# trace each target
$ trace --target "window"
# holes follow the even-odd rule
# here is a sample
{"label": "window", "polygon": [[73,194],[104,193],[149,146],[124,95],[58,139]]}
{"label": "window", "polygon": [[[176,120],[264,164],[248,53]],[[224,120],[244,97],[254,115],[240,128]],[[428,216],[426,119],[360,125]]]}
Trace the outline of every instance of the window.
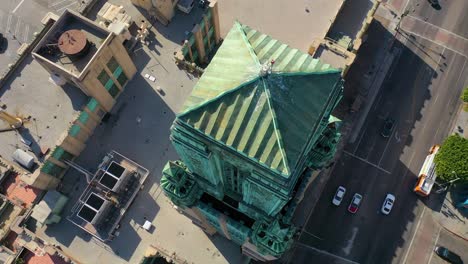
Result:
{"label": "window", "polygon": [[95,112],[96,108],[100,105],[99,104],[95,98],[91,98],[88,103],[87,106],[90,111]]}
{"label": "window", "polygon": [[109,79],[105,86],[106,89],[113,98],[115,98],[118,94],[120,91],[118,87],[115,84],[112,79]]}
{"label": "window", "polygon": [[56,177],[59,177],[60,175],[64,170],[65,169],[49,161],[46,161],[41,169],[42,172]]}
{"label": "window", "polygon": [[69,135],[73,136],[71,137],[76,137],[80,131],[81,130],[80,126],[79,126],[75,124],[73,125],[72,126],[69,131]]}
{"label": "window", "polygon": [[89,114],[87,112],[83,111],[82,111],[78,119],[82,124],[86,124],[86,122],[87,122],[89,118]]}
{"label": "window", "polygon": [[120,90],[119,89],[114,83],[108,90],[110,95],[114,98],[117,96]]}
{"label": "window", "polygon": [[110,71],[110,72],[114,73],[119,66],[120,68],[120,66],[114,57],[111,57],[111,58],[107,64],[107,66]]}
{"label": "window", "polygon": [[52,154],[50,155],[54,158],[58,160],[69,160],[73,159],[74,155],[66,151],[61,147],[56,147]]}
{"label": "window", "polygon": [[97,78],[104,87],[106,84],[110,79],[110,77],[104,69],[103,69],[100,74],[99,74]]}
{"label": "window", "polygon": [[125,75],[123,71],[122,71],[118,77],[117,78],[116,76],[117,80],[121,86],[124,86],[128,80],[127,76]]}
{"label": "window", "polygon": [[122,68],[119,65],[113,73],[113,75],[117,80],[121,86],[124,86],[128,79],[124,73]]}

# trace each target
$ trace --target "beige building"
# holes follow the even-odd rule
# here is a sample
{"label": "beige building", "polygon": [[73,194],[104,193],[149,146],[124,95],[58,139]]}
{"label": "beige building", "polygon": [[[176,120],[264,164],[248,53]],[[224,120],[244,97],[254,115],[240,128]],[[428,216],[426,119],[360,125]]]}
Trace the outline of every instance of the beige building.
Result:
{"label": "beige building", "polygon": [[130,0],[135,5],[145,9],[149,14],[159,20],[163,25],[168,25],[175,13],[175,8],[179,0]]}
{"label": "beige building", "polygon": [[136,74],[136,68],[123,45],[124,38],[108,31],[76,13],[66,10],[57,20],[33,51],[33,57],[50,73],[50,77],[56,84],[61,85],[65,83],[71,84],[88,96],[88,100],[77,119],[73,121],[68,131],[64,131],[56,143],[56,147],[46,154],[40,169],[24,176],[23,180],[28,184],[41,189],[50,189],[56,187],[67,168],[65,161],[74,159],[85,147],[86,142],[105,114],[111,110],[126,84]]}

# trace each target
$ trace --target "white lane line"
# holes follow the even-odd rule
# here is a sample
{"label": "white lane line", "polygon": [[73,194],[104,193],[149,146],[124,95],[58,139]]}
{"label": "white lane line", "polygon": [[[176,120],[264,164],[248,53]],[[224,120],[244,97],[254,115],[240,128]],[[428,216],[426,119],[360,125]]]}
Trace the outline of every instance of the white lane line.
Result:
{"label": "white lane line", "polygon": [[62,3],[70,1],[68,0],[61,0],[63,1],[58,1],[53,3],[47,6],[50,7],[48,8],[54,7],[61,4]]}
{"label": "white lane line", "polygon": [[7,22],[7,26],[6,31],[9,32],[10,32],[10,29],[13,16],[12,14],[9,14]]}
{"label": "white lane line", "polygon": [[26,24],[26,26],[23,37],[23,42],[27,42],[28,41],[30,26],[29,24]]}
{"label": "white lane line", "polygon": [[328,252],[323,250],[321,250],[311,246],[298,242],[296,242],[296,245],[307,248],[319,253],[335,258],[348,263],[355,264],[359,264],[359,263],[342,257]]}
{"label": "white lane line", "polygon": [[74,3],[71,3],[59,9],[57,9],[57,12],[61,12],[66,9],[72,6],[77,4],[77,2],[72,2]]}
{"label": "white lane line", "polygon": [[21,0],[20,2],[15,8],[12,12],[13,13],[15,13],[21,5],[25,0]]}
{"label": "white lane line", "polygon": [[384,172],[388,174],[390,174],[392,173],[382,168],[377,165],[370,162],[362,158],[351,153],[344,150],[343,149],[343,153],[344,153],[357,159],[361,160],[361,161],[366,163]]}
{"label": "white lane line", "polygon": [[346,256],[348,256],[351,252],[352,246],[353,248],[354,241],[357,235],[359,228],[357,227],[353,227],[352,232],[351,238],[347,241],[346,247],[342,248],[342,249]]}
{"label": "white lane line", "polygon": [[421,22],[432,27],[436,28],[436,29],[444,31],[454,36],[463,40],[468,41],[468,39],[462,36],[455,34],[455,33],[448,30],[440,27],[428,22],[423,20],[420,18],[413,16],[409,15],[408,17],[412,18]]}
{"label": "white lane line", "polygon": [[406,11],[409,4],[411,0],[407,0],[406,4],[403,10],[403,13]]}
{"label": "white lane line", "polygon": [[439,227],[439,228],[435,242],[433,247],[431,251],[431,254],[427,263],[429,264],[430,263],[433,256],[434,250],[433,250],[438,241],[440,234],[440,230],[441,232],[442,227]]}
{"label": "white lane line", "polygon": [[468,56],[456,50],[447,46],[442,43],[422,35],[422,34],[417,33],[408,29],[403,29],[403,27],[400,28],[407,32],[413,35],[418,37],[429,41],[437,45],[445,48],[451,51],[456,53],[461,56],[466,58]]}
{"label": "white lane line", "polygon": [[17,39],[19,39],[19,34],[18,36],[19,31],[21,28],[21,20],[18,18],[15,29],[14,36]]}
{"label": "white lane line", "polygon": [[309,232],[304,229],[303,228],[302,232],[307,234],[319,240],[323,240],[324,239],[314,234]]}
{"label": "white lane line", "polygon": [[[393,135],[396,133],[397,127],[397,123],[395,122],[393,131],[392,132],[387,142],[381,157],[379,160],[378,165],[379,167],[381,163],[383,158],[384,158],[385,154],[389,144],[392,140],[393,139]],[[398,139],[396,136],[395,139]]]}
{"label": "white lane line", "polygon": [[3,17],[4,13],[2,12],[0,12],[0,29],[3,27],[4,23],[3,24],[3,19],[4,15]]}
{"label": "white lane line", "polygon": [[408,248],[402,263],[405,264],[413,243],[416,235],[418,231],[420,225],[424,214],[426,209],[426,207],[423,207],[423,212],[421,214],[416,227],[411,240]]}

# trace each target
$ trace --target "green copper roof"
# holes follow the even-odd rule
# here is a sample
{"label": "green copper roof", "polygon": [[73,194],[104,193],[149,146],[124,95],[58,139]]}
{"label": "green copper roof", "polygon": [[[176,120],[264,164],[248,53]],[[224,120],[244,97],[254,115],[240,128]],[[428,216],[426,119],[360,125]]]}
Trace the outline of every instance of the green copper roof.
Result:
{"label": "green copper roof", "polygon": [[246,26],[236,22],[202,76],[194,88],[182,111],[177,118],[214,139],[275,170],[286,176],[291,173],[316,125],[321,119],[329,98],[341,82],[340,71],[318,61],[307,54],[279,42]]}

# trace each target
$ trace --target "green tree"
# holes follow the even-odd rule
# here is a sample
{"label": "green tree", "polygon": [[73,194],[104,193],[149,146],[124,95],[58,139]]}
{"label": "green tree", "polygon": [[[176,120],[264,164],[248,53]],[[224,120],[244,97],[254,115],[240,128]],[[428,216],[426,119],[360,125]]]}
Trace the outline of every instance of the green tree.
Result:
{"label": "green tree", "polygon": [[463,100],[463,107],[464,111],[468,112],[468,87],[466,87],[463,91],[461,97],[462,102]]}
{"label": "green tree", "polygon": [[459,182],[460,181],[468,181],[468,140],[456,134],[450,136],[446,138],[441,147],[435,158],[436,170],[437,175],[442,179],[448,181],[460,178]]}

